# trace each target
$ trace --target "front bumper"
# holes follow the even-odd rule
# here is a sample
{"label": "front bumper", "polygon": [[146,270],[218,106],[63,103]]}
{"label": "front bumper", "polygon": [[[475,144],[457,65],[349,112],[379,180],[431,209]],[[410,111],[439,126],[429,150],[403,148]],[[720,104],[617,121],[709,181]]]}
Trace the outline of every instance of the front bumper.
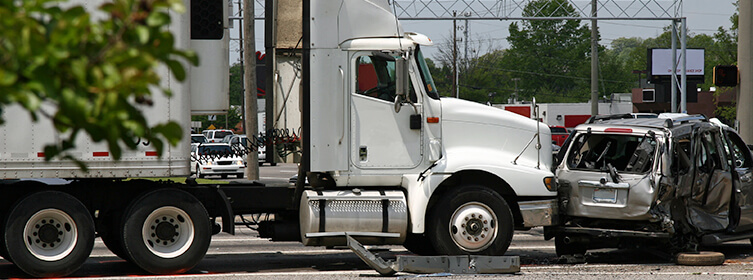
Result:
{"label": "front bumper", "polygon": [[523,226],[526,227],[545,226],[549,226],[558,224],[559,220],[557,200],[555,198],[550,200],[524,201],[518,202],[521,215],[523,219]]}
{"label": "front bumper", "polygon": [[245,167],[242,165],[213,165],[209,166],[205,165],[204,166],[200,166],[202,175],[206,175],[229,174],[233,175],[236,174],[241,174],[245,172]]}

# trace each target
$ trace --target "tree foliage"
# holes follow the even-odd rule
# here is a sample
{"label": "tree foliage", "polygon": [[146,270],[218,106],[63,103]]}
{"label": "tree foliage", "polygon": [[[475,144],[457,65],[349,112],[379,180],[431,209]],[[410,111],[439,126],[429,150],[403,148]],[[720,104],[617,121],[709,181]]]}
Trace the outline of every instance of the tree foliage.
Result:
{"label": "tree foliage", "polygon": [[[590,28],[577,20],[525,20],[510,24],[508,41],[511,46],[507,49],[494,49],[482,54],[477,54],[460,69],[460,98],[482,102],[505,103],[518,88],[519,99],[528,100],[533,97],[542,102],[587,102],[590,98]],[[599,95],[609,97],[611,93],[627,93],[639,84],[633,70],[645,70],[647,65],[647,50],[651,48],[671,48],[671,32],[668,26],[661,35],[653,38],[616,38],[607,46],[599,46]],[[688,34],[687,48],[704,48],[706,56],[706,81],[699,86],[706,89],[713,85],[711,76],[713,65],[734,64],[737,60],[737,13],[730,18],[732,26],[728,31],[721,26],[713,36],[702,34]],[[440,93],[444,96],[455,96],[450,91],[452,87],[451,41],[441,45],[439,62],[427,61]],[[564,0],[536,0],[528,3],[524,11],[524,16],[532,16],[537,10],[564,17],[577,17],[578,13]]]}
{"label": "tree foliage", "polygon": [[244,97],[243,76],[243,71],[241,63],[235,63],[230,68],[230,72],[229,93],[230,105],[242,105]]}
{"label": "tree foliage", "polygon": [[[170,95],[169,89],[160,87],[160,78],[157,72],[158,66],[165,65],[178,80],[185,80],[186,74],[182,62],[199,63],[195,53],[175,48],[175,37],[165,28],[171,21],[168,10],[184,11],[181,0],[116,0],[98,7],[104,17],[94,17],[81,6],[60,5],[48,0],[24,1],[2,0],[0,4],[0,93],[0,110],[12,104],[19,104],[27,110],[35,121],[41,117],[50,119],[60,136],[59,142],[45,146],[44,150],[46,159],[57,157],[75,159],[67,151],[73,148],[78,135],[85,132],[96,142],[106,142],[113,157],[119,160],[123,147],[135,150],[138,138],[151,142],[161,156],[165,142],[175,145],[184,133],[176,122],[149,124],[142,113],[143,108],[152,106],[150,89],[157,88],[164,94]],[[0,116],[0,122],[9,121]],[[52,108],[44,105],[50,103]]]}
{"label": "tree foliage", "polygon": [[204,115],[200,115],[192,116],[191,119],[193,121],[200,121],[202,125],[200,129],[195,133],[198,133],[209,128],[211,124],[217,129],[234,129],[237,125],[241,123],[242,117],[241,110],[241,106],[234,106],[230,106],[227,114],[220,115],[216,115],[216,119],[213,121],[208,121],[208,116]]}
{"label": "tree foliage", "polygon": [[[501,62],[502,66],[511,72],[511,76],[520,79],[519,86],[524,97],[548,95],[553,96],[588,96],[590,64],[584,63],[590,61],[590,29],[578,20],[524,20],[519,23],[515,22],[510,25],[508,41],[511,45]],[[566,0],[537,0],[528,3],[523,12],[523,17],[532,17],[539,13],[551,14],[552,16],[575,17],[580,16]]]}

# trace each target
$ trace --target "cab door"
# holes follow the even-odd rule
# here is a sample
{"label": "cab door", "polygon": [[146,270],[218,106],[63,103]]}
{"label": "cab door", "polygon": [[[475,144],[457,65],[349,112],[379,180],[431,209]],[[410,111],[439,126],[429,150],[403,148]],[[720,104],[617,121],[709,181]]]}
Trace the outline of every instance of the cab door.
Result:
{"label": "cab door", "polygon": [[723,141],[718,129],[711,127],[698,130],[694,150],[694,176],[690,191],[690,196],[687,200],[687,206],[690,221],[697,229],[703,232],[718,232],[726,229],[735,222],[730,220],[730,212],[733,200],[732,196],[733,192],[732,171],[726,160]]}
{"label": "cab door", "polygon": [[[395,57],[381,52],[355,52],[351,57],[350,64],[351,82],[351,110],[350,114],[351,138],[351,163],[359,169],[407,169],[416,167],[421,163],[423,156],[422,144],[423,126],[420,122],[420,116],[422,108],[419,98],[411,88],[409,97],[416,107],[403,103],[398,113],[395,109],[396,85],[396,66]],[[411,127],[411,117],[418,118],[419,127]]]}
{"label": "cab door", "polygon": [[753,229],[753,162],[750,151],[743,140],[735,133],[729,130],[725,130],[729,146],[729,153],[731,156],[728,161],[734,168],[737,173],[737,177],[735,193],[735,201],[739,215],[738,224],[734,230],[737,232],[745,231]]}

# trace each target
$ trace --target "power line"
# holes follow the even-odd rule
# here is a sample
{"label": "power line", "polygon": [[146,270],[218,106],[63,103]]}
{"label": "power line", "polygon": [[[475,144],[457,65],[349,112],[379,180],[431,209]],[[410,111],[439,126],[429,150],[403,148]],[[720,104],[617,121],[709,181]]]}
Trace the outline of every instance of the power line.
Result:
{"label": "power line", "polygon": [[[590,78],[581,77],[564,75],[535,72],[518,70],[507,69],[495,67],[477,66],[477,67],[485,69],[489,69],[498,70],[506,72],[518,73],[535,75],[540,76],[554,77],[567,78],[581,80],[590,80]],[[612,80],[602,79],[598,79],[599,81],[619,83],[631,84],[635,81],[629,81],[631,82],[626,81]]]}

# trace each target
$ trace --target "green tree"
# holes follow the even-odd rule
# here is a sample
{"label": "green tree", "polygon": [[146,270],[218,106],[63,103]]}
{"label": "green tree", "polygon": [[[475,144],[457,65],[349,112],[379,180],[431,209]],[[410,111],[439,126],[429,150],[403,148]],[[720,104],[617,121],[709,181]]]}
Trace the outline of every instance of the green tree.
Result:
{"label": "green tree", "polygon": [[[140,109],[152,105],[150,88],[158,88],[163,94],[170,95],[169,89],[159,87],[158,65],[166,65],[178,80],[184,80],[186,76],[182,61],[198,64],[198,59],[194,53],[176,48],[174,36],[166,29],[171,20],[168,11],[185,11],[181,0],[116,0],[98,7],[104,17],[93,17],[81,6],[59,5],[51,0],[21,1],[1,0],[0,5],[0,98],[0,109],[13,104],[21,104],[36,121],[40,117],[51,119],[60,136],[59,142],[45,146],[44,150],[46,159],[56,157],[77,160],[66,152],[73,148],[76,138],[82,133],[88,134],[94,141],[107,143],[113,158],[120,159],[123,147],[136,149],[135,139],[140,137],[152,143],[160,155],[164,149],[164,142],[175,145],[184,134],[177,122],[171,122],[149,125]],[[42,109],[42,102],[54,104],[55,110]],[[0,123],[7,121],[0,116]]]}
{"label": "green tree", "polygon": [[[520,78],[519,85],[522,97],[536,96],[540,100],[545,100],[549,97],[573,97],[577,99],[587,99],[589,86],[590,29],[576,20],[523,20],[520,24],[514,23],[510,24],[508,41],[511,46],[502,59],[501,68],[511,72],[510,76]],[[553,16],[572,17],[580,16],[566,0],[536,0],[528,3],[523,12],[523,17],[531,17],[539,13],[549,14]]]}
{"label": "green tree", "polygon": [[229,93],[230,105],[242,105],[244,97],[243,86],[243,70],[240,63],[235,63],[230,68],[230,72]]}
{"label": "green tree", "polygon": [[[241,110],[240,106],[230,106],[227,114],[221,115],[216,115],[216,120],[212,121],[208,121],[208,116],[204,115],[196,115],[191,117],[191,121],[200,121],[202,124],[201,128],[198,132],[205,130],[211,125],[218,129],[234,129],[236,125],[240,123],[242,119]],[[227,121],[227,127],[226,124],[226,119]]]}

